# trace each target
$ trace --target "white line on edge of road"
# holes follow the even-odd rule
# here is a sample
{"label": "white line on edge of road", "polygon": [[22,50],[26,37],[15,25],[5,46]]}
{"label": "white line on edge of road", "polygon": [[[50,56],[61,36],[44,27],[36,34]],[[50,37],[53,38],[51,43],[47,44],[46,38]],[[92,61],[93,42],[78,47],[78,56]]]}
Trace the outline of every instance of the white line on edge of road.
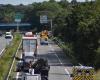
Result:
{"label": "white line on edge of road", "polygon": [[17,80],[19,77],[19,72],[17,72],[16,77]]}
{"label": "white line on edge of road", "polygon": [[70,78],[70,73],[69,73],[68,69],[65,69],[65,71]]}
{"label": "white line on edge of road", "polygon": [[1,50],[0,55],[2,55],[2,54],[5,49],[6,48],[2,49],[2,52]]}
{"label": "white line on edge of road", "polygon": [[[15,61],[15,57],[13,61],[11,67],[6,80],[9,80],[9,77],[11,73],[11,71],[13,67]],[[15,56],[17,55],[18,51],[19,47],[20,49],[21,43],[23,41],[21,41],[15,54]]]}
{"label": "white line on edge of road", "polygon": [[62,62],[56,53],[55,54],[55,55],[58,59],[61,65],[64,64]]}
{"label": "white line on edge of road", "polygon": [[[19,74],[21,73],[17,72],[16,77],[17,80],[19,78]],[[22,58],[22,55],[19,57]],[[20,62],[21,62],[21,61],[20,60]]]}
{"label": "white line on edge of road", "polygon": [[[55,53],[55,55],[58,59],[61,65],[63,65],[63,64],[58,55]],[[65,72],[67,73],[68,77],[70,77],[70,73],[69,73],[68,69],[65,68]],[[50,47],[52,51],[54,51],[53,47],[50,45],[48,46]]]}

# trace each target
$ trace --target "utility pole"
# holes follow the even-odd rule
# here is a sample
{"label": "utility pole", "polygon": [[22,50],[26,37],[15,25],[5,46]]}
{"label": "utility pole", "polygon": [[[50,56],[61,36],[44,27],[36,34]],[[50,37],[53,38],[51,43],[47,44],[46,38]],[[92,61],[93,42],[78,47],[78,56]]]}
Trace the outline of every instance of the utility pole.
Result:
{"label": "utility pole", "polygon": [[17,32],[19,32],[19,23],[17,21]]}

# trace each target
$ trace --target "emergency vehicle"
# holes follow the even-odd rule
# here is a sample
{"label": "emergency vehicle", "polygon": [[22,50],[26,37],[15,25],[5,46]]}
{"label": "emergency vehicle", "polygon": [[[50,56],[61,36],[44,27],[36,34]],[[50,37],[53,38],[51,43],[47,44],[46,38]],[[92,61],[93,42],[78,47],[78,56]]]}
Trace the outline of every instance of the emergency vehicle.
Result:
{"label": "emergency vehicle", "polygon": [[22,55],[23,57],[27,56],[31,56],[36,57],[37,53],[37,37],[33,37],[35,36],[31,33],[33,32],[27,32],[23,38],[22,36]]}
{"label": "emergency vehicle", "polygon": [[83,66],[74,66],[72,72],[72,80],[94,80],[94,68],[93,67]]}
{"label": "emergency vehicle", "polygon": [[44,45],[48,45],[48,32],[49,31],[45,30],[41,32],[40,35],[40,44],[42,45],[46,44]]}

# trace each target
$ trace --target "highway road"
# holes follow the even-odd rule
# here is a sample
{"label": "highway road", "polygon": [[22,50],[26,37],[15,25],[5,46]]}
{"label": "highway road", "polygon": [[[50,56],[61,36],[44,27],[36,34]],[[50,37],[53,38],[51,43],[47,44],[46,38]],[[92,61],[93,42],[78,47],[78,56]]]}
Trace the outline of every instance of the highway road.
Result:
{"label": "highway road", "polygon": [[5,36],[3,35],[4,36],[0,36],[0,55],[1,55],[6,46],[7,45],[8,45],[11,40],[9,39],[5,39]]}
{"label": "highway road", "polygon": [[0,37],[0,56],[2,52],[6,46],[6,40],[4,36]]}
{"label": "highway road", "polygon": [[[70,59],[65,55],[60,47],[53,42],[54,41],[49,40],[49,45],[42,45],[38,44],[38,56],[39,58],[43,58],[48,59],[48,63],[50,66],[49,76],[49,80],[72,80],[70,76],[70,75],[72,71],[72,67],[73,65],[71,63]],[[22,74],[21,73],[17,73],[16,79],[17,77],[17,79],[21,76],[18,76]]]}
{"label": "highway road", "polygon": [[40,57],[48,59],[48,62],[50,66],[49,76],[49,80],[71,80],[71,79],[70,75],[72,71],[72,67],[73,65],[71,63],[69,58],[67,57],[66,56],[63,52],[61,48],[52,41],[49,41],[49,45],[47,46],[44,45],[44,46],[39,45],[38,52],[39,57]]}

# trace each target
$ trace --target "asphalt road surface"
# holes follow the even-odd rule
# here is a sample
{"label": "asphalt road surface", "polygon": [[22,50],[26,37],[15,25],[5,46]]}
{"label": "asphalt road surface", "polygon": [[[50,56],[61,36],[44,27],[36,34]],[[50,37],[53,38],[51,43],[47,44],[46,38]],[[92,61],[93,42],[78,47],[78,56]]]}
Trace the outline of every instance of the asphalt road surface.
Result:
{"label": "asphalt road surface", "polygon": [[0,56],[2,52],[6,46],[6,40],[4,36],[0,37]]}
{"label": "asphalt road surface", "polygon": [[9,44],[11,40],[9,39],[5,39],[5,36],[3,35],[4,36],[0,36],[0,55],[1,55],[7,44],[8,45]]}
{"label": "asphalt road surface", "polygon": [[[54,41],[49,40],[49,45],[40,45],[39,43],[38,48],[38,57],[48,59],[48,63],[50,66],[49,76],[49,80],[72,80],[70,76],[70,75],[72,71],[72,65],[69,58],[65,56],[65,55],[60,47],[53,42]],[[17,73],[16,79],[17,78],[18,79],[20,74],[22,73]]]}
{"label": "asphalt road surface", "polygon": [[71,79],[70,75],[72,71],[71,72],[72,68],[72,65],[69,58],[67,57],[66,57],[61,48],[52,41],[49,41],[49,45],[48,46],[44,45],[43,46],[39,45],[38,52],[39,57],[45,58],[48,59],[48,62],[50,66],[49,76],[49,80],[71,80]]}

